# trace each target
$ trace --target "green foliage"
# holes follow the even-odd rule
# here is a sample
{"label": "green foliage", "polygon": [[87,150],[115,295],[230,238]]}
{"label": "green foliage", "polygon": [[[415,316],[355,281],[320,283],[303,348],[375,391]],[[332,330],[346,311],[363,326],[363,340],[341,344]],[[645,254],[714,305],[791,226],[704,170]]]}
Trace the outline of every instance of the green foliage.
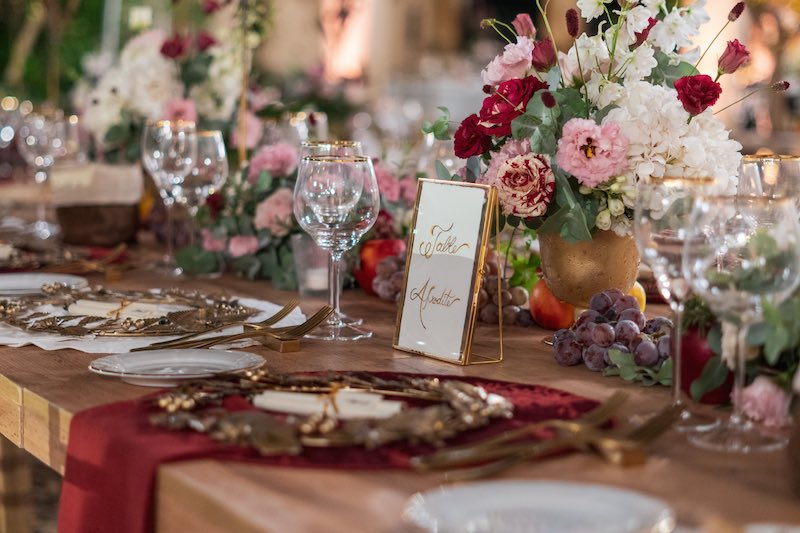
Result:
{"label": "green foliage", "polygon": [[639,366],[635,364],[633,354],[628,353],[624,353],[618,350],[609,350],[608,354],[613,364],[603,370],[603,376],[618,376],[627,381],[634,382],[640,382],[646,386],[660,385],[667,386],[671,386],[672,380],[672,359],[668,358],[657,368]]}
{"label": "green foliage", "polygon": [[727,378],[729,371],[728,367],[722,360],[720,356],[714,356],[707,361],[702,371],[700,376],[693,381],[690,386],[690,392],[692,397],[695,401],[699,401],[705,394],[718,388],[724,384]]}
{"label": "green foliage", "polygon": [[666,85],[670,87],[674,87],[674,83],[677,79],[685,76],[698,74],[700,72],[692,65],[685,62],[681,62],[675,65],[670,64],[670,58],[663,51],[656,51],[654,57],[658,64],[652,71],[648,81],[655,85]]}
{"label": "green foliage", "polygon": [[220,268],[221,259],[218,254],[206,251],[196,245],[183,248],[175,253],[175,259],[178,266],[185,272],[191,275],[206,274],[218,272]]}
{"label": "green foliage", "polygon": [[450,116],[449,109],[443,106],[438,108],[443,114],[432,123],[428,121],[424,122],[422,126],[422,131],[427,134],[432,133],[437,140],[449,140],[450,138],[449,130]]}

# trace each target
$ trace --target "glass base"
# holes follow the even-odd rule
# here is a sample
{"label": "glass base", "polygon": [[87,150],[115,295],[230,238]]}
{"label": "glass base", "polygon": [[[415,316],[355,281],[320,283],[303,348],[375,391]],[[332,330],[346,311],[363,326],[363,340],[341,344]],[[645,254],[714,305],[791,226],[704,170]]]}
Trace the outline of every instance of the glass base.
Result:
{"label": "glass base", "polygon": [[165,256],[159,261],[148,265],[146,269],[154,272],[160,275],[168,277],[179,277],[183,275],[183,269],[177,266],[173,259],[171,257]]}
{"label": "glass base", "polygon": [[344,314],[340,313],[338,318],[341,323],[348,326],[359,326],[363,324],[363,319],[350,317]]}
{"label": "glass base", "polygon": [[373,334],[372,332],[361,328],[353,324],[349,324],[342,322],[336,323],[327,323],[317,327],[311,332],[305,335],[306,338],[322,340],[345,341],[352,341],[370,338]]}
{"label": "glass base", "polygon": [[762,428],[748,421],[743,423],[737,423],[727,420],[709,431],[693,433],[688,436],[689,442],[697,447],[709,450],[743,454],[759,452],[767,452],[779,450],[785,447],[789,441],[788,436]]}
{"label": "glass base", "polygon": [[678,419],[674,422],[672,427],[675,431],[682,432],[705,432],[719,426],[720,421],[714,417],[698,414],[684,408],[679,415]]}
{"label": "glass base", "polygon": [[28,235],[40,240],[48,240],[57,238],[61,229],[59,225],[48,222],[44,220],[37,220],[29,225],[26,231]]}

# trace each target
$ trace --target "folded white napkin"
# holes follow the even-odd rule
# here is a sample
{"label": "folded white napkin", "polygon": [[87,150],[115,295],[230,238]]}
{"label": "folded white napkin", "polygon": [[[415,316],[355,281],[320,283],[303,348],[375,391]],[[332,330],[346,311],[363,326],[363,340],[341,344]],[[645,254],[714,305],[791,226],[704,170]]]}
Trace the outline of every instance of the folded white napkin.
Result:
{"label": "folded white napkin", "polygon": [[[403,402],[384,399],[382,395],[360,390],[342,389],[335,394],[336,413],[337,418],[346,420],[360,418],[387,418],[396,414],[403,408]],[[267,410],[299,415],[310,415],[323,412],[327,405],[328,413],[334,413],[330,395],[324,394],[306,393],[286,391],[265,391],[253,397],[253,403],[256,407]]]}

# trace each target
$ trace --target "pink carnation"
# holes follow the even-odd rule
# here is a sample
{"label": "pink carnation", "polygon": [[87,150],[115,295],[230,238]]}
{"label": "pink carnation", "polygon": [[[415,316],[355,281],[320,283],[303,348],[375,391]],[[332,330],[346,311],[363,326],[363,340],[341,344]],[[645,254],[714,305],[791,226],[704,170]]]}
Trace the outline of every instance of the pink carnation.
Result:
{"label": "pink carnation", "polygon": [[397,202],[400,198],[401,194],[401,186],[397,176],[382,164],[376,164],[374,168],[376,179],[381,196],[387,201],[393,203]]}
{"label": "pink carnation", "polygon": [[739,399],[742,411],[748,418],[765,426],[775,428],[781,428],[789,422],[789,410],[791,399],[789,395],[766,376],[757,376],[753,382],[741,391]]}
{"label": "pink carnation", "polygon": [[627,166],[627,150],[630,142],[620,131],[618,124],[609,122],[600,126],[590,119],[573,118],[564,125],[562,135],[558,142],[556,160],[558,166],[576,177],[582,185],[592,188],[623,172]]}
{"label": "pink carnation", "polygon": [[202,242],[202,246],[204,250],[211,252],[224,252],[226,248],[226,244],[225,239],[220,239],[215,236],[212,232],[207,229],[201,229]]}
{"label": "pink carnation", "polygon": [[522,141],[513,140],[509,140],[503,145],[499,151],[493,153],[487,171],[477,179],[478,183],[486,184],[490,185],[495,184],[500,167],[507,161],[517,156],[529,154],[530,150],[530,144],[527,139]]}
{"label": "pink carnation", "polygon": [[249,235],[238,235],[231,238],[228,244],[228,251],[232,257],[236,258],[254,254],[258,249],[258,240],[255,236]]}
{"label": "pink carnation", "polygon": [[163,113],[164,118],[171,120],[182,120],[196,122],[197,120],[197,113],[195,105],[193,101],[189,99],[173,99],[165,102]]}
{"label": "pink carnation", "polygon": [[[245,141],[244,139],[245,148],[252,149],[256,147],[260,141],[263,135],[263,125],[260,118],[250,111],[249,111],[245,113]],[[239,140],[240,130],[238,122],[233,125],[231,136],[231,140],[232,146],[237,147],[239,146]]]}
{"label": "pink carnation", "polygon": [[281,237],[288,234],[292,226],[293,206],[293,194],[292,190],[286,187],[281,187],[257,206],[254,219],[254,224],[255,228],[269,230],[274,236]]}
{"label": "pink carnation", "polygon": [[500,168],[495,183],[498,193],[499,203],[504,214],[525,218],[544,216],[555,192],[555,179],[547,156],[539,154],[529,153],[529,154],[517,156],[506,161]]}
{"label": "pink carnation", "polygon": [[262,171],[266,170],[271,176],[287,176],[293,173],[297,167],[298,159],[298,150],[291,144],[282,142],[276,144],[263,146],[251,157],[248,173],[248,181],[254,183]]}
{"label": "pink carnation", "polygon": [[524,78],[531,66],[533,48],[534,44],[532,40],[524,36],[519,36],[516,43],[507,44],[503,53],[492,60],[482,72],[482,77],[485,84],[493,86],[499,85],[501,82],[517,78]]}

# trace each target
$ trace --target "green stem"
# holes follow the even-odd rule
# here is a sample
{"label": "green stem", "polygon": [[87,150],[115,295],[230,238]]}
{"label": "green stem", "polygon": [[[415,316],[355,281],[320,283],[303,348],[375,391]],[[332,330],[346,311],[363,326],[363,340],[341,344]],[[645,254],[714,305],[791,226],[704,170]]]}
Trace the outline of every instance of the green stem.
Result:
{"label": "green stem", "polygon": [[[556,46],[556,41],[550,25],[548,17],[546,11],[549,4],[549,0],[545,4],[544,9],[542,6],[540,0],[536,0],[536,4],[537,8],[543,19],[544,23],[546,29],[552,45],[556,59],[556,63],[558,64],[558,50]],[[562,86],[566,84],[563,78],[563,72],[561,80]]]}
{"label": "green stem", "polygon": [[694,65],[695,69],[697,68],[699,64],[705,56],[709,49],[711,48],[713,44],[722,33],[731,21],[727,21],[704,50],[700,57]]}
{"label": "green stem", "polygon": [[760,91],[765,89],[767,87],[761,87],[752,91],[744,96],[720,109],[714,112],[714,116],[715,115],[748,98],[754,94]]}
{"label": "green stem", "polygon": [[515,235],[518,229],[518,226],[515,226],[512,231],[507,248],[505,256],[505,261],[503,267],[503,271],[502,276],[504,280],[506,277],[509,258],[510,253]]}
{"label": "green stem", "polygon": [[506,26],[508,26],[495,20],[492,20],[488,22],[488,24],[493,30],[507,42],[510,44],[513,44],[513,41],[508,38],[498,27],[498,24],[502,24]]}

